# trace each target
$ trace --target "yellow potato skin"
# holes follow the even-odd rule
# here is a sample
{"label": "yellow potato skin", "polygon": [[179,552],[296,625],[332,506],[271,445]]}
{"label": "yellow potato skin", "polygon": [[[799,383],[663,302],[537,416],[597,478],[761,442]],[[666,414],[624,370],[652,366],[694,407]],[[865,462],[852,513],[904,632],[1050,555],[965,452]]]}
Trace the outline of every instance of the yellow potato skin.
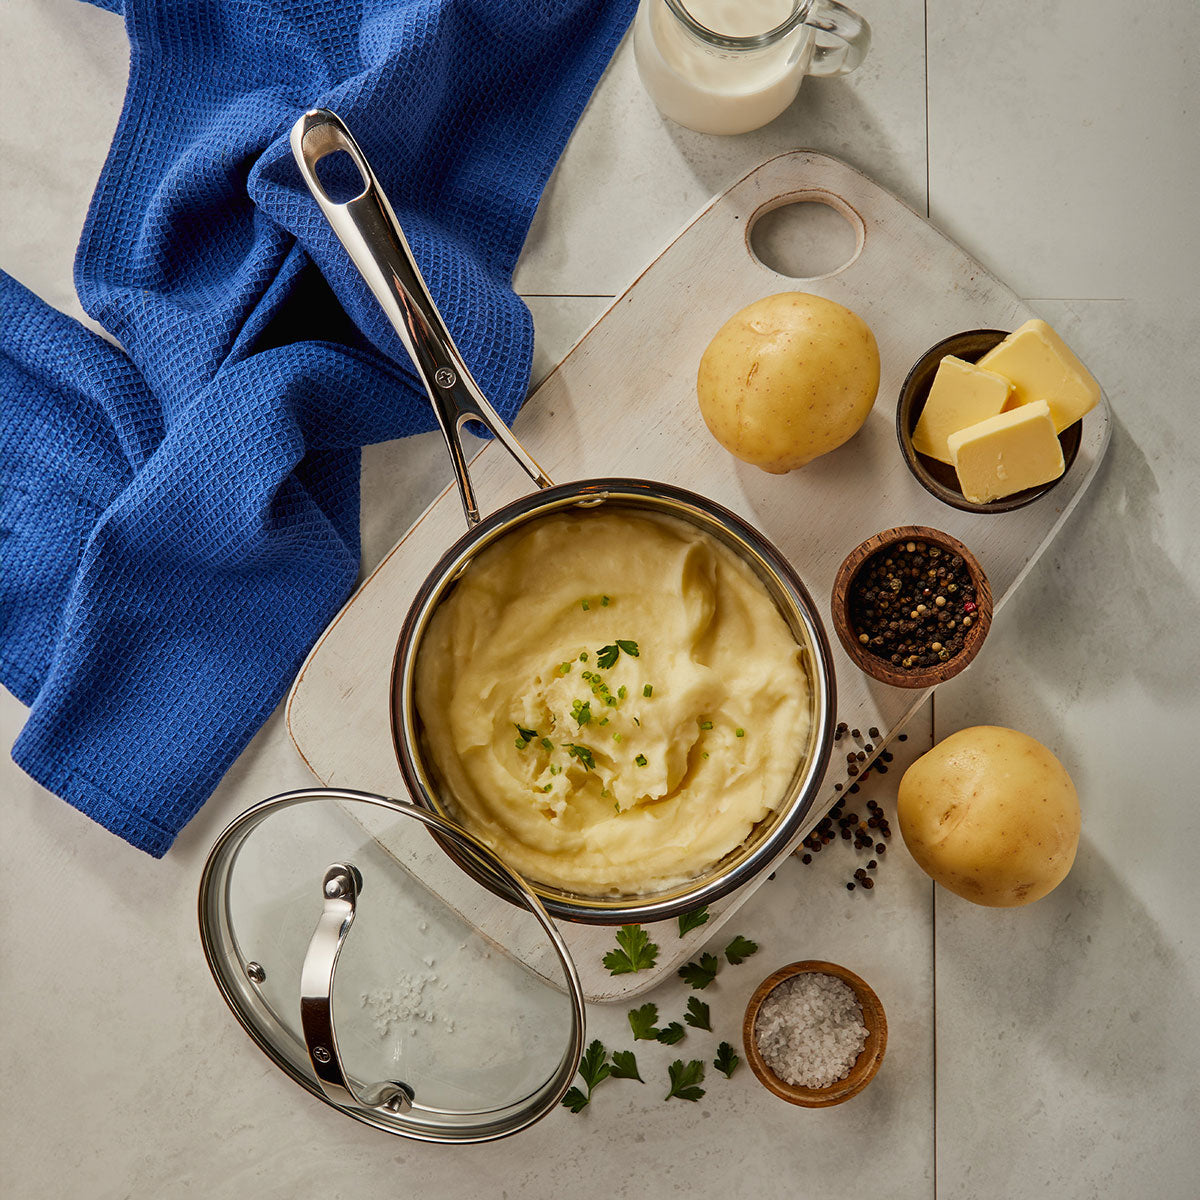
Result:
{"label": "yellow potato skin", "polygon": [[876,341],[868,325],[854,312],[828,299],[806,293],[791,292],[765,297],[734,314],[719,330],[701,358],[696,382],[700,411],[712,435],[734,456],[775,475],[789,472],[838,447],[858,432],[871,410],[879,387],[880,363]]}
{"label": "yellow potato skin", "polygon": [[1081,824],[1077,792],[1065,768],[1045,746],[1026,734],[999,726],[976,726],[949,736],[908,767],[898,789],[897,816],[905,844],[922,870],[947,889],[968,900],[985,906],[1010,907],[1028,904],[1046,895],[1065,878],[1075,859]]}

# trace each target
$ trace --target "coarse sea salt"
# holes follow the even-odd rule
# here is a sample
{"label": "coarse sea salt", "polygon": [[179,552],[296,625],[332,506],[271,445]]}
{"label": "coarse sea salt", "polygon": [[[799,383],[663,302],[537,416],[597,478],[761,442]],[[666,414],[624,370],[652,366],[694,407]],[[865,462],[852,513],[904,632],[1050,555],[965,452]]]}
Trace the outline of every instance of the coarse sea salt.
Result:
{"label": "coarse sea salt", "polygon": [[862,1011],[853,991],[844,981],[824,973],[804,972],[775,986],[762,1003],[755,1024],[755,1040],[765,1063],[776,1076],[794,1086],[822,1088],[846,1077],[866,1042],[869,1033],[862,1019]]}

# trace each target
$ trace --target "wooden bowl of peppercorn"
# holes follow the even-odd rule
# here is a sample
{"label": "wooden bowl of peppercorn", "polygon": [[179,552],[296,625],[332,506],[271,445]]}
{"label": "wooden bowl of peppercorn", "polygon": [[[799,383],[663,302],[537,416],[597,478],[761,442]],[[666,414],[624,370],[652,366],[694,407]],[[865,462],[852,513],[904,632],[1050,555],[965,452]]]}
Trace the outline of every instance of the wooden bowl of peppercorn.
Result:
{"label": "wooden bowl of peppercorn", "polygon": [[864,541],[844,560],[835,580],[831,605],[834,628],[846,653],[865,674],[892,686],[908,688],[932,687],[960,673],[977,654],[990,627],[993,609],[990,586],[980,563],[962,543],[944,532],[925,526],[904,526],[884,531]]}

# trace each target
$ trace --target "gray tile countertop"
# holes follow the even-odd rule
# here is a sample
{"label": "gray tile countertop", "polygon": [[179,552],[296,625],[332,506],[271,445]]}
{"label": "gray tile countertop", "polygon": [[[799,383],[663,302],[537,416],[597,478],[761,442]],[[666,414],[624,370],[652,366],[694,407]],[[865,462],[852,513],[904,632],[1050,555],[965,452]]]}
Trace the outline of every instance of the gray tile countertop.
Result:
{"label": "gray tile countertop", "polygon": [[[195,890],[204,856],[220,827],[255,799],[312,782],[274,715],[164,861],[152,862],[40,789],[6,761],[0,768],[5,834],[0,847],[8,898],[0,917],[0,998],[6,1083],[0,1101],[0,1175],[11,1198],[355,1197],[418,1189],[423,1196],[889,1196],[898,1198],[1141,1197],[1188,1200],[1200,1192],[1200,1050],[1191,1023],[1200,1012],[1200,815],[1190,748],[1200,716],[1200,500],[1194,358],[1200,334],[1197,221],[1200,9],[1188,0],[1057,0],[1035,7],[1016,0],[860,0],[876,34],[871,58],[851,79],[807,82],[796,105],[766,129],[738,138],[708,138],[665,123],[641,89],[628,42],[619,49],[550,183],[515,279],[536,316],[538,375],[550,368],[691,215],[753,166],[779,151],[807,145],[849,160],[936,223],[1048,318],[1093,368],[1115,408],[1114,441],[1092,489],[995,624],[986,652],[913,726],[909,752],[968,724],[998,723],[1029,731],[1057,752],[1077,783],[1085,816],[1079,858],[1064,885],[1027,910],[982,910],[932,887],[895,840],[874,893],[844,891],[844,865],[831,852],[807,868],[792,859],[733,922],[763,946],[756,960],[723,977],[710,996],[718,1035],[739,1042],[742,1006],[758,980],[776,965],[807,956],[845,962],[873,983],[887,1007],[892,1038],[880,1077],[855,1101],[833,1110],[797,1110],[769,1096],[744,1068],[693,1105],[660,1101],[669,1047],[638,1050],[649,1085],[610,1084],[581,1117],[559,1110],[516,1140],[456,1150],[405,1143],[348,1122],[291,1085],[234,1024],[209,978],[195,933]],[[120,109],[128,57],[121,19],[70,0],[17,0],[0,17],[1,267],[74,316],[71,264],[81,221]],[[368,450],[364,465],[364,561],[372,565],[446,482],[440,447],[428,436]],[[624,1045],[622,1007],[591,1010],[588,1033]],[[23,724],[23,708],[0,692],[0,722],[7,747]],[[681,988],[669,982],[648,997],[682,1010]],[[898,770],[871,786],[890,811]]]}

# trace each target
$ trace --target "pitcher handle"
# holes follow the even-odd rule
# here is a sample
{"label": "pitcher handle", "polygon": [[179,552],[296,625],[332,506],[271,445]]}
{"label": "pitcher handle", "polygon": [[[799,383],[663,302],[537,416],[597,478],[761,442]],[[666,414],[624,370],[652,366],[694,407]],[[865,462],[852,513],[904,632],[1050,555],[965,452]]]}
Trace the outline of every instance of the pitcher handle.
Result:
{"label": "pitcher handle", "polygon": [[871,39],[870,27],[866,20],[853,10],[835,0],[817,0],[803,22],[820,34],[829,35],[827,41],[816,38],[808,73],[814,76],[831,76],[848,74],[859,66],[867,54]]}

